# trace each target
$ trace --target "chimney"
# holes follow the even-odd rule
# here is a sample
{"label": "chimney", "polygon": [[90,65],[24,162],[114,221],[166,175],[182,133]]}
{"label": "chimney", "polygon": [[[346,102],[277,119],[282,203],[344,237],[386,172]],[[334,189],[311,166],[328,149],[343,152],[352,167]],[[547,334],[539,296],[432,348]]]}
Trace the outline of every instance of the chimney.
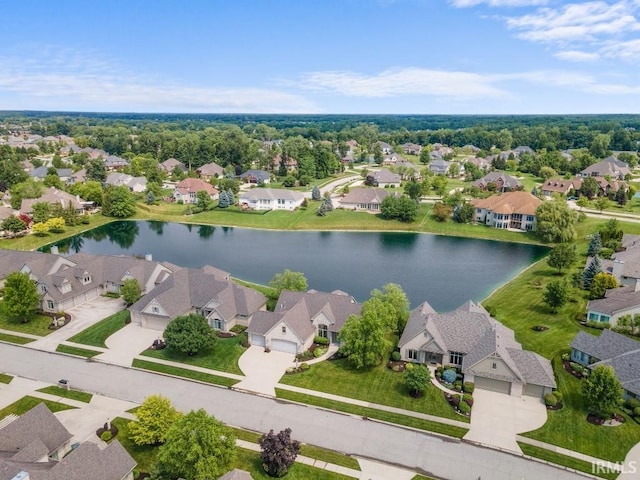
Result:
{"label": "chimney", "polygon": [[635,287],[634,288],[634,292],[636,292],[640,291],[640,279],[636,279]]}
{"label": "chimney", "polygon": [[624,261],[620,260],[614,260],[613,265],[612,272],[613,276],[617,279],[619,284],[623,283],[621,281],[624,271]]}
{"label": "chimney", "polygon": [[52,247],[51,245],[50,253],[56,255],[60,254],[59,253],[59,249],[57,245],[53,245]]}
{"label": "chimney", "polygon": [[148,261],[152,261],[153,259],[152,255],[151,253],[147,253],[146,255],[145,253],[145,260]]}

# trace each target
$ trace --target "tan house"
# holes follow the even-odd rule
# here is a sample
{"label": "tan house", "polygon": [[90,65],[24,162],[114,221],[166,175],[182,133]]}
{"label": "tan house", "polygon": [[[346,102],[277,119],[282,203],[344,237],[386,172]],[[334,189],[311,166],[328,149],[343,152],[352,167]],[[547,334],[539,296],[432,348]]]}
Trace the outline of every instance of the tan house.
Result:
{"label": "tan house", "polygon": [[381,188],[363,188],[357,187],[351,189],[348,194],[347,194],[339,200],[340,205],[342,208],[360,211],[364,211],[376,213],[380,213],[380,207],[382,202],[389,194],[388,190]]}
{"label": "tan house", "polygon": [[528,231],[535,230],[536,222],[536,210],[543,202],[535,196],[527,192],[521,191],[515,191],[491,196],[485,199],[475,199],[471,201],[471,205],[475,208],[475,221],[489,226],[494,228],[509,229],[514,229],[524,231]]}
{"label": "tan house", "polygon": [[479,304],[469,301],[454,311],[443,314],[439,314],[426,302],[412,311],[399,343],[400,352],[403,360],[419,363],[429,363],[455,367],[463,373],[465,382],[474,382],[477,388],[518,396],[525,395],[540,398],[551,391],[556,386],[551,364],[548,360],[533,352],[524,350],[514,337],[514,332],[497,321]]}
{"label": "tan house", "polygon": [[401,184],[401,175],[394,173],[387,169],[381,169],[381,170],[370,172],[367,176],[371,176],[375,185],[382,188],[394,187],[398,188]]}
{"label": "tan house", "polygon": [[575,177],[571,179],[555,178],[551,178],[546,181],[541,188],[542,194],[546,197],[550,197],[554,194],[568,195],[572,191],[578,191],[582,185],[583,177]]}
{"label": "tan house", "polygon": [[183,172],[187,170],[184,163],[174,158],[170,158],[159,164],[160,170],[169,175],[171,175],[177,166]]}
{"label": "tan house", "polygon": [[197,202],[197,193],[201,191],[205,191],[211,200],[217,200],[219,195],[218,190],[214,188],[211,184],[201,179],[195,178],[186,178],[177,183],[172,195],[176,202],[182,201],[185,204],[193,204]]}
{"label": "tan house", "polygon": [[89,204],[94,204],[91,202],[85,202],[77,196],[72,195],[66,192],[59,190],[54,187],[48,187],[40,197],[36,199],[23,199],[20,208],[20,213],[27,214],[33,214],[33,205],[36,203],[45,202],[51,205],[58,205],[66,209],[71,204],[77,213],[82,213]]}
{"label": "tan house", "polygon": [[195,170],[197,174],[198,174],[200,178],[208,182],[213,178],[222,177],[224,172],[222,167],[217,164],[213,162],[203,165]]}

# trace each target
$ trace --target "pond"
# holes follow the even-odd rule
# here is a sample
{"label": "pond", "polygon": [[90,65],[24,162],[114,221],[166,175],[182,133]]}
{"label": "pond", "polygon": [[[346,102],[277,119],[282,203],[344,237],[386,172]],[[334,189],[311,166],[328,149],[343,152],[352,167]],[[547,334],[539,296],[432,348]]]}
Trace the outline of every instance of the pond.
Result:
{"label": "pond", "polygon": [[496,288],[508,281],[546,252],[546,248],[532,245],[412,233],[329,232],[269,231],[207,225],[191,225],[152,221],[125,221],[112,223],[57,243],[62,254],[79,252],[144,256],[150,253],[155,261],[167,261],[184,267],[199,267],[209,264],[227,271],[237,278],[266,285],[274,274],[288,269],[305,273],[310,288],[322,291],[344,290],[360,301],[366,300],[372,290],[390,282],[401,284],[413,308],[427,300],[436,310],[444,312],[455,308],[470,299],[477,301],[482,300]]}

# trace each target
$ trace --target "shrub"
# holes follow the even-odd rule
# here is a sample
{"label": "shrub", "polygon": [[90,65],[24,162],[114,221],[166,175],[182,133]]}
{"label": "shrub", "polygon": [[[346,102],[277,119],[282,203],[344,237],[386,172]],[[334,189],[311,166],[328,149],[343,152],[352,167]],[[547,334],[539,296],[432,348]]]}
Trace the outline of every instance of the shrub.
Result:
{"label": "shrub", "polygon": [[438,366],[436,369],[436,376],[441,376],[443,371],[443,367],[442,366]]}
{"label": "shrub", "polygon": [[235,325],[229,330],[234,333],[239,334],[243,332],[247,329],[247,327],[242,325]]}
{"label": "shrub", "polygon": [[563,361],[570,361],[570,354],[568,353],[563,353],[561,357]]}
{"label": "shrub", "polygon": [[462,382],[460,380],[456,380],[454,383],[454,389],[457,391],[461,391],[462,389]]}
{"label": "shrub", "polygon": [[328,349],[325,347],[318,347],[314,349],[313,356],[316,358],[318,358],[325,354],[326,354]]}
{"label": "shrub", "polygon": [[549,393],[544,396],[545,405],[549,406],[550,407],[554,407],[557,405],[558,401],[557,397],[552,393]]}
{"label": "shrub", "polygon": [[111,440],[112,439],[112,435],[110,431],[109,430],[105,430],[100,436],[101,440],[105,442],[107,442]]}
{"label": "shrub", "polygon": [[400,370],[400,366],[396,364],[394,366],[393,364],[392,371],[396,372],[399,372]]}
{"label": "shrub", "polygon": [[299,367],[301,371],[306,371],[310,369],[310,365],[307,363],[301,363]]}
{"label": "shrub", "polygon": [[318,344],[319,345],[329,345],[329,339],[325,337],[319,336],[315,336],[314,339],[314,343]]}
{"label": "shrub", "polygon": [[553,394],[556,398],[558,402],[561,402],[563,397],[562,393],[559,391],[554,391]]}
{"label": "shrub", "polygon": [[640,399],[629,397],[625,402],[625,406],[630,410],[635,411],[635,409],[640,407]]}
{"label": "shrub", "polygon": [[405,366],[405,371],[410,371],[414,369],[415,367],[416,366],[412,363],[406,363]]}
{"label": "shrub", "polygon": [[310,359],[314,358],[312,353],[308,350],[307,350],[300,354],[299,354],[296,356],[297,360],[302,361],[310,360]]}
{"label": "shrub", "polygon": [[463,391],[466,393],[472,394],[474,392],[475,386],[473,382],[464,382],[463,385]]}
{"label": "shrub", "polygon": [[456,371],[452,369],[447,369],[442,372],[442,377],[444,381],[448,383],[452,383],[456,381],[457,375]]}
{"label": "shrub", "polygon": [[393,351],[391,354],[391,359],[394,361],[400,361],[401,357],[401,356],[400,352],[396,351]]}
{"label": "shrub", "polygon": [[454,407],[454,408],[458,408],[458,406],[460,403],[460,396],[458,395],[452,395],[450,399],[451,402]]}
{"label": "shrub", "polygon": [[462,398],[464,402],[471,406],[473,405],[473,397],[471,394],[465,393]]}
{"label": "shrub", "polygon": [[638,418],[640,418],[640,407],[636,407],[634,410],[634,416]]}
{"label": "shrub", "polygon": [[461,413],[465,415],[469,415],[471,411],[471,407],[465,402],[460,402],[458,405],[458,409],[460,412]]}
{"label": "shrub", "polygon": [[610,248],[602,248],[600,251],[599,256],[603,259],[611,259],[612,256],[614,252],[614,250]]}

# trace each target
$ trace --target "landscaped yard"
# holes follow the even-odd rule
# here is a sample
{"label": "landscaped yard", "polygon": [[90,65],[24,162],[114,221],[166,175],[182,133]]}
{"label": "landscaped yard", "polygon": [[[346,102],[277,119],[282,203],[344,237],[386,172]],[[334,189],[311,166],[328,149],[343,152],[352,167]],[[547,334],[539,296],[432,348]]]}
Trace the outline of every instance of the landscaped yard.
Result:
{"label": "landscaped yard", "polygon": [[2,341],[19,345],[24,345],[32,342],[35,341],[34,339],[13,335],[8,334],[0,333],[0,341]]}
{"label": "landscaped yard", "polygon": [[640,441],[640,426],[628,417],[624,416],[627,421],[618,427],[609,427],[592,425],[585,420],[588,412],[581,394],[581,381],[565,371],[558,356],[553,360],[558,386],[558,390],[562,393],[564,406],[561,410],[548,412],[548,419],[544,426],[537,430],[523,434],[524,436],[586,454],[597,458],[614,462],[624,460],[629,449]]}
{"label": "landscaped yard", "polygon": [[56,348],[57,352],[65,353],[82,357],[86,358],[90,358],[100,354],[101,352],[93,350],[85,349],[77,347],[60,344]]}
{"label": "landscaped yard", "polygon": [[446,401],[441,390],[430,384],[423,398],[415,399],[409,395],[404,384],[402,373],[394,372],[383,365],[369,369],[354,369],[345,358],[315,364],[306,372],[282,376],[281,383],[367,401],[370,402],[457,420],[462,422],[469,421],[467,417],[457,414]]}
{"label": "landscaped yard", "polygon": [[222,386],[232,386],[239,381],[225,377],[195,371],[163,364],[136,359],[134,359],[131,366],[155,372],[167,374]]}
{"label": "landscaped yard", "polygon": [[107,338],[125,326],[125,321],[130,318],[130,312],[127,310],[123,310],[112,315],[106,318],[68,339],[71,342],[106,348],[105,342]]}
{"label": "landscaped yard", "polygon": [[26,396],[0,410],[0,421],[6,416],[12,414],[21,415],[32,409],[34,407],[43,402],[53,413],[60,411],[77,408],[72,406],[52,401],[42,399],[30,396]]}
{"label": "landscaped yard", "polygon": [[64,388],[57,386],[47,386],[36,391],[40,392],[45,393],[66,398],[88,403],[91,401],[93,395],[92,394],[75,390],[68,390]]}
{"label": "landscaped yard", "polygon": [[197,355],[191,356],[177,352],[168,348],[160,350],[145,350],[142,355],[201,367],[219,371],[237,374],[243,374],[238,365],[238,360],[245,350],[240,344],[240,338],[237,336],[228,338],[218,338],[216,345],[213,349],[200,352]]}
{"label": "landscaped yard", "polygon": [[23,323],[18,320],[12,320],[5,315],[3,311],[3,302],[0,302],[0,329],[41,336],[46,336],[54,331],[48,328],[51,323],[51,318],[46,316],[37,314],[27,322]]}

